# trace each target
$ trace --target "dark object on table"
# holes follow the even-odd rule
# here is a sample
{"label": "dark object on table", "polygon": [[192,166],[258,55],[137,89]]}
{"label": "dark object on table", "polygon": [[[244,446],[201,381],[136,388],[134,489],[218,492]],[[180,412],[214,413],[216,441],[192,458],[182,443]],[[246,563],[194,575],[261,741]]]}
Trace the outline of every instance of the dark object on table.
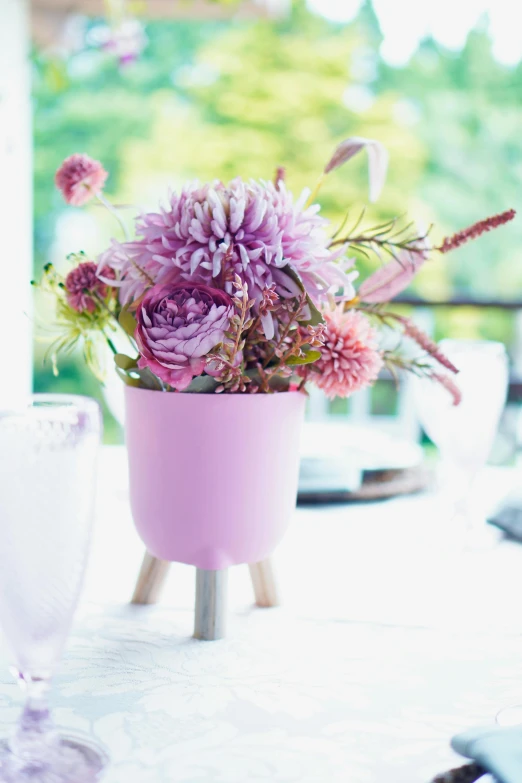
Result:
{"label": "dark object on table", "polygon": [[492,517],[488,519],[488,523],[502,530],[507,537],[522,543],[522,506],[514,503],[507,503],[494,513]]}
{"label": "dark object on table", "polygon": [[326,422],[307,422],[304,427],[299,483],[298,504],[340,503],[378,500],[425,490],[431,481],[431,473],[423,464],[424,456],[422,448],[415,442],[385,431],[381,428],[330,421]]}
{"label": "dark object on table", "polygon": [[369,501],[381,500],[401,495],[411,494],[425,490],[432,482],[432,472],[422,465],[416,467],[400,469],[368,470],[362,471],[362,480],[357,487],[307,486],[300,482],[297,505],[307,505]]}
{"label": "dark object on table", "polygon": [[472,763],[445,773],[436,777],[431,783],[474,783],[487,774],[485,770],[476,764]]}

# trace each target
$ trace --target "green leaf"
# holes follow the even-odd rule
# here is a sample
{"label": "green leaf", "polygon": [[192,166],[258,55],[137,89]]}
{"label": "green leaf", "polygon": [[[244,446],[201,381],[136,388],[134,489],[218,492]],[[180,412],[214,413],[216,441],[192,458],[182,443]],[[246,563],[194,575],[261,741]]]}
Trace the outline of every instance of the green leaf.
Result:
{"label": "green leaf", "polygon": [[298,287],[303,293],[305,290],[304,285],[300,276],[296,269],[287,263],[285,266],[281,267],[281,271],[285,273]]}
{"label": "green leaf", "polygon": [[163,386],[160,380],[147,368],[140,369],[135,366],[126,368],[116,365],[116,371],[118,375],[125,384],[133,387],[159,391],[163,391]]}
{"label": "green leaf", "polygon": [[195,377],[184,391],[183,393],[213,393],[219,384],[213,376],[205,375],[200,375],[202,376]]}
{"label": "green leaf", "polygon": [[136,368],[132,368],[131,373],[139,378],[141,387],[151,390],[160,391],[164,391],[161,381],[153,374],[149,368],[138,369]]}
{"label": "green leaf", "polygon": [[118,353],[114,355],[114,360],[117,367],[123,370],[127,370],[132,369],[137,367],[137,359],[134,359],[124,354]]}
{"label": "green leaf", "polygon": [[298,321],[300,324],[315,326],[319,324],[324,323],[324,319],[321,313],[311,299],[308,293],[305,292],[304,285],[299,274],[293,267],[287,264],[280,269],[294,282],[303,293],[306,293],[306,300],[308,308],[310,312],[310,319]]}
{"label": "green leaf", "polygon": [[134,378],[130,376],[124,371],[117,367],[116,370],[117,373],[120,378],[126,385],[138,388],[142,386],[140,378]]}
{"label": "green leaf", "polygon": [[316,326],[322,323],[324,323],[324,319],[321,313],[312,301],[307,293],[307,304],[310,311],[311,317],[306,321],[301,321],[302,324],[307,325]]}
{"label": "green leaf", "polygon": [[293,356],[288,358],[285,363],[289,366],[293,366],[309,364],[314,362],[320,359],[321,355],[320,351],[314,350],[310,350],[303,356]]}
{"label": "green leaf", "polygon": [[136,332],[137,322],[134,316],[128,309],[124,307],[121,311],[118,320],[120,325],[125,332],[130,336],[134,336],[135,330]]}

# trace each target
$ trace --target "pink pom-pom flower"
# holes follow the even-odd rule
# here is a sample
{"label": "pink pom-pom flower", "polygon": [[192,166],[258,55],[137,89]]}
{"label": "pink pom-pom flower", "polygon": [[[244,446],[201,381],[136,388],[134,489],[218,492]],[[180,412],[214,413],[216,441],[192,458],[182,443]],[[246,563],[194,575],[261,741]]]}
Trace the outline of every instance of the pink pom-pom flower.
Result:
{"label": "pink pom-pom flower", "polygon": [[324,333],[325,340],[321,350],[321,358],[312,365],[319,372],[312,372],[310,379],[331,399],[335,397],[347,397],[359,390],[374,383],[383,365],[382,355],[378,348],[378,334],[365,315],[356,311],[344,312],[341,304],[333,311],[328,311],[324,313],[326,327]]}
{"label": "pink pom-pom flower", "polygon": [[[69,272],[65,280],[66,297],[68,303],[71,308],[80,313],[85,312],[93,313],[96,309],[98,297],[104,299],[107,295],[107,287],[99,278],[97,274],[97,265],[93,262],[88,261],[81,263]],[[112,270],[106,269],[106,273],[111,274]]]}
{"label": "pink pom-pom flower", "polygon": [[81,206],[100,193],[108,176],[101,163],[84,154],[74,154],[65,160],[56,172],[55,179],[56,186],[60,189],[67,204],[75,206]]}

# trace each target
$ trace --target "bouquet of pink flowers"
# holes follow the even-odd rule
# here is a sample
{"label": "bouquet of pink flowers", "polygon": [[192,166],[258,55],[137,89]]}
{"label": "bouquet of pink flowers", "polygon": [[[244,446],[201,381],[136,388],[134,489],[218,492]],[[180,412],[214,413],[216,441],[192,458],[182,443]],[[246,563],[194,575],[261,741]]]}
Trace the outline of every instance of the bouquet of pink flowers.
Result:
{"label": "bouquet of pink flowers", "polygon": [[[405,289],[431,254],[447,252],[515,217],[513,210],[494,216],[434,245],[427,235],[395,221],[362,230],[362,216],[349,227],[347,218],[334,232],[315,201],[324,178],[364,148],[369,154],[370,200],[377,199],[386,175],[387,153],[379,142],[353,137],[338,145],[313,191],[305,191],[296,201],[285,185],[284,169],[279,168],[273,181],[245,181],[238,177],[229,183],[187,183],[180,193],[171,194],[166,208],[137,216],[133,239],[119,213],[102,194],[107,174],[100,163],[78,153],[64,161],[56,175],[56,183],[68,204],[79,206],[96,197],[117,217],[124,230],[125,242],[115,241],[94,261],[80,253],[69,256],[73,268],[64,277],[48,264],[39,286],[56,296],[59,335],[50,348],[51,357],[82,342],[87,364],[99,375],[98,351],[102,342],[113,350],[117,373],[126,384],[164,391],[216,393],[268,393],[302,388],[311,381],[330,397],[346,397],[375,381],[384,366],[394,374],[403,368],[443,384],[458,402],[459,392],[451,377],[458,370],[411,320],[390,310],[389,302]],[[380,267],[355,289],[354,250],[377,257]],[[118,352],[114,344],[115,329],[127,334],[129,353]],[[383,329],[393,329],[400,337],[391,350],[380,340]],[[414,357],[400,350],[402,336],[414,341],[420,349]]]}

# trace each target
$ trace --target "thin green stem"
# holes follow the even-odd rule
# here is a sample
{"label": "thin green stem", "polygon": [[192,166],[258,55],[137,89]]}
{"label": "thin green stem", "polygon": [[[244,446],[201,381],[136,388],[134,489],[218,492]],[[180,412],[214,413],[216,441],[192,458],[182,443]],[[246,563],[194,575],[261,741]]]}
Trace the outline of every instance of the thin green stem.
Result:
{"label": "thin green stem", "polygon": [[[123,231],[126,243],[132,241],[127,227],[123,219],[114,206],[100,193],[97,197],[101,204],[106,207],[109,211],[116,219],[120,225]],[[152,286],[154,285],[155,281],[133,258],[128,257],[128,259],[131,264],[138,272],[144,280]]]}
{"label": "thin green stem", "polygon": [[104,332],[104,335],[107,343],[110,349],[115,356],[118,352],[119,353],[114,344],[108,335]]}
{"label": "thin green stem", "polygon": [[325,178],[324,172],[319,178],[316,183],[307,200],[305,205],[305,209],[311,206],[318,194],[324,182]]}
{"label": "thin green stem", "polygon": [[119,213],[117,209],[104,197],[102,193],[98,193],[97,198],[100,202],[113,216],[117,221],[122,229],[124,235],[125,241],[130,241],[131,238],[126,224],[122,217]]}
{"label": "thin green stem", "polygon": [[[98,303],[108,314],[114,321],[119,331],[120,331],[126,336],[130,343],[133,350],[136,350],[136,346],[135,342],[131,336],[123,329],[120,323],[116,314],[110,309],[105,301],[95,292],[89,292],[89,296],[95,299]],[[116,354],[119,351],[115,351]]]}

